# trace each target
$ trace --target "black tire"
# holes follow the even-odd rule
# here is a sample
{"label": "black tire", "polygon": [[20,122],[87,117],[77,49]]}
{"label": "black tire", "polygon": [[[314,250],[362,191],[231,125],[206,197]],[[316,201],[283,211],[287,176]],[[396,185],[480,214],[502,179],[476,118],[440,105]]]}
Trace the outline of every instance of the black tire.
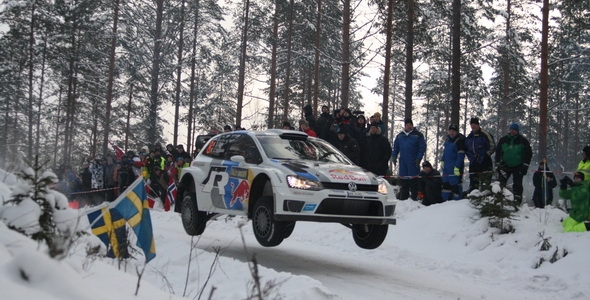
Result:
{"label": "black tire", "polygon": [[353,239],[358,246],[364,249],[374,249],[380,246],[386,238],[388,230],[389,225],[373,225],[355,224],[352,228]]}
{"label": "black tire", "polygon": [[253,208],[252,223],[255,236],[260,245],[267,247],[273,247],[279,245],[284,239],[284,235],[286,228],[286,222],[274,221],[273,198],[270,196],[264,196],[257,200]]}
{"label": "black tire", "polygon": [[287,222],[285,228],[283,236],[284,239],[287,239],[293,233],[295,226],[296,222],[294,221],[290,222]]}
{"label": "black tire", "polygon": [[200,235],[204,232],[206,225],[207,220],[207,216],[206,212],[199,211],[197,205],[196,201],[196,197],[194,193],[186,193],[183,198],[181,210],[181,217],[183,226],[186,233],[191,236]]}

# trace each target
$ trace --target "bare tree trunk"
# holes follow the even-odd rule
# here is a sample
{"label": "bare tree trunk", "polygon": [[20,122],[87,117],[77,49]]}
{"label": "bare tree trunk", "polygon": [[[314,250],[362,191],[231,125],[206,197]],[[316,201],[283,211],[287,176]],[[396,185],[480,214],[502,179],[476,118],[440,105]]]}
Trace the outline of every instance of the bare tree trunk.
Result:
{"label": "bare tree trunk", "polygon": [[318,117],[318,108],[319,88],[320,66],[320,58],[321,36],[322,4],[322,0],[317,0],[317,5],[316,28],[315,55],[314,62],[314,84],[313,88],[314,92],[313,97],[313,111],[316,118]]}
{"label": "bare tree trunk", "polygon": [[[543,0],[542,16],[542,30],[541,53],[540,91],[540,109],[539,132],[539,158],[547,158],[547,142],[548,112],[547,113],[548,98],[548,36],[549,0]],[[576,115],[578,112],[576,109]]]}
{"label": "bare tree trunk", "polygon": [[350,25],[351,19],[350,0],[343,0],[343,4],[342,41],[342,69],[341,82],[342,86],[341,91],[341,106],[348,109],[349,101],[350,77]]}
{"label": "bare tree trunk", "polygon": [[511,0],[507,0],[506,15],[505,38],[504,46],[501,50],[501,57],[502,79],[502,100],[501,104],[499,108],[499,121],[498,128],[501,133],[507,132],[508,115],[507,110],[509,106],[510,98],[509,100],[510,90],[510,65],[511,25]]}
{"label": "bare tree trunk", "polygon": [[194,26],[192,46],[191,65],[190,87],[189,100],[188,123],[187,146],[187,151],[191,151],[193,132],[193,112],[196,101],[197,96],[197,92],[198,74],[196,71],[197,45],[199,24],[199,16],[200,0],[196,0],[195,6],[194,17]]}
{"label": "bare tree trunk", "polygon": [[62,103],[63,87],[60,83],[59,88],[58,101],[57,110],[55,118],[56,123],[55,128],[55,138],[54,147],[55,151],[53,157],[53,168],[56,169],[57,167],[56,162],[57,164],[57,158],[60,138],[59,137],[59,133],[61,122],[61,111]]}
{"label": "bare tree trunk", "polygon": [[452,68],[451,111],[451,120],[452,124],[458,124],[460,120],[460,87],[461,79],[460,66],[461,50],[460,46],[461,42],[460,40],[461,30],[460,23],[461,25],[461,0],[453,0],[453,30],[452,34],[453,38],[452,41]]}
{"label": "bare tree trunk", "polygon": [[287,52],[286,71],[285,84],[285,88],[284,95],[285,93],[284,104],[284,108],[283,121],[287,121],[289,113],[289,105],[290,83],[291,61],[292,35],[294,12],[294,0],[290,0],[289,11],[290,12],[289,16],[288,31]]}
{"label": "bare tree trunk", "polygon": [[184,44],[184,35],[185,1],[183,0],[181,1],[180,22],[179,43],[178,47],[177,70],[176,88],[175,101],[175,107],[174,126],[173,141],[173,145],[177,145],[178,140],[178,136],[179,114],[180,101],[181,87],[181,81],[182,59]]}
{"label": "bare tree trunk", "polygon": [[132,83],[129,89],[129,95],[127,109],[126,121],[125,134],[125,139],[124,148],[126,152],[129,148],[129,145],[128,140],[129,142],[130,126],[130,122],[132,106],[133,92],[134,85]]}
{"label": "bare tree trunk", "polygon": [[405,109],[404,118],[412,118],[412,100],[413,68],[413,53],[414,31],[413,25],[414,21],[414,0],[407,0],[407,24],[406,47],[406,58],[405,99]]}
{"label": "bare tree trunk", "polygon": [[39,156],[40,145],[39,143],[40,139],[42,107],[43,103],[43,95],[44,85],[45,81],[44,81],[46,61],[47,53],[47,41],[48,37],[47,34],[44,34],[43,41],[42,59],[41,66],[41,75],[39,87],[39,94],[37,102],[37,106],[36,129],[36,135],[34,149],[35,147],[35,157]]}
{"label": "bare tree trunk", "polygon": [[36,26],[35,21],[36,1],[32,1],[32,5],[30,19],[29,45],[28,54],[28,104],[27,108],[28,112],[28,118],[27,153],[27,157],[32,159],[33,155],[33,140],[34,112],[33,108],[34,102],[33,86],[34,66],[34,52],[35,40],[34,33]]}
{"label": "bare tree trunk", "polygon": [[[389,125],[389,105],[391,68],[391,59],[393,27],[393,0],[388,0],[387,13],[386,35],[385,56],[385,61],[383,83],[383,94],[382,119],[387,129]],[[394,117],[394,112],[392,109],[392,120]]]}
{"label": "bare tree trunk", "polygon": [[151,84],[149,109],[148,118],[149,122],[148,131],[148,142],[155,143],[158,138],[158,116],[159,104],[158,93],[159,79],[162,45],[162,33],[163,11],[164,0],[156,0],[156,20],[154,36],[154,45],[152,61]]}
{"label": "bare tree trunk", "polygon": [[115,0],[114,3],[113,25],[109,58],[109,68],[106,99],[106,106],[104,124],[104,137],[102,147],[102,152],[107,154],[110,131],[110,119],[112,107],[113,95],[114,74],[115,66],[116,52],[117,30],[118,26],[119,4],[119,0]]}
{"label": "bare tree trunk", "polygon": [[267,124],[267,128],[270,129],[274,128],[275,107],[276,95],[276,86],[277,64],[277,49],[278,33],[278,29],[279,7],[278,0],[275,0],[275,10],[273,18],[273,32],[272,43],[271,64],[270,77],[269,100],[269,111]]}
{"label": "bare tree trunk", "polygon": [[242,34],[242,41],[241,50],[239,71],[238,88],[237,103],[236,114],[236,126],[241,128],[242,109],[244,93],[245,83],[245,66],[247,51],[247,42],[249,22],[249,6],[250,0],[245,0],[244,17],[244,24]]}

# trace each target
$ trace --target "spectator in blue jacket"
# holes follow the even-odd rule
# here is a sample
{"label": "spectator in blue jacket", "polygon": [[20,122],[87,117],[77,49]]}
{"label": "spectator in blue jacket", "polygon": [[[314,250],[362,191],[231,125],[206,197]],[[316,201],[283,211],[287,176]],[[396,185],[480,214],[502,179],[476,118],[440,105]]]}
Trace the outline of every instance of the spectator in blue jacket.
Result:
{"label": "spectator in blue jacket", "polygon": [[393,163],[397,165],[398,156],[399,154],[399,177],[401,185],[400,192],[400,200],[405,200],[411,195],[412,200],[418,200],[418,176],[420,172],[420,163],[426,151],[426,143],[423,134],[414,128],[412,120],[408,118],[405,121],[404,130],[397,135],[395,139],[392,155]]}
{"label": "spectator in blue jacket", "polygon": [[443,201],[452,200],[458,200],[463,199],[462,194],[462,180],[464,169],[465,147],[465,138],[462,134],[458,132],[458,126],[454,124],[451,124],[448,129],[448,134],[444,144],[444,151],[441,160],[441,165],[443,173],[442,182],[443,182],[442,197]]}
{"label": "spectator in blue jacket", "polygon": [[469,192],[475,189],[480,189],[482,185],[490,185],[493,173],[493,164],[491,156],[495,150],[495,143],[492,135],[480,127],[480,120],[476,117],[470,118],[470,125],[472,130],[465,140],[466,154],[469,161],[469,175],[470,179]]}

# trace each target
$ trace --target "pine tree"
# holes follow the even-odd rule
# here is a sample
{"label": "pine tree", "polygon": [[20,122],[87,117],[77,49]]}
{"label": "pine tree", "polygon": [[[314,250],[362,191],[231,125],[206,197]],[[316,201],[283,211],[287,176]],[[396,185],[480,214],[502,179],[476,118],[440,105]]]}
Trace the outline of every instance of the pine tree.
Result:
{"label": "pine tree", "polygon": [[513,194],[506,188],[501,187],[499,182],[493,182],[491,185],[483,187],[482,190],[473,190],[468,196],[468,198],[475,207],[480,210],[480,215],[485,218],[489,218],[490,226],[500,229],[500,233],[506,233],[515,232],[511,222],[516,211],[517,213],[520,203],[515,200]]}

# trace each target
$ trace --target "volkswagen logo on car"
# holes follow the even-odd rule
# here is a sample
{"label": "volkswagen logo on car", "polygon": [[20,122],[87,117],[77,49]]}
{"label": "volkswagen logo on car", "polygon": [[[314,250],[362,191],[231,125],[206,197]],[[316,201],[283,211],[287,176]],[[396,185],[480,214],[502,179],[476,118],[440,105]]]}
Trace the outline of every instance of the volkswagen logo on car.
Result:
{"label": "volkswagen logo on car", "polygon": [[349,190],[355,192],[353,191],[357,191],[357,186],[354,182],[350,182],[349,184],[348,182],[348,186]]}

